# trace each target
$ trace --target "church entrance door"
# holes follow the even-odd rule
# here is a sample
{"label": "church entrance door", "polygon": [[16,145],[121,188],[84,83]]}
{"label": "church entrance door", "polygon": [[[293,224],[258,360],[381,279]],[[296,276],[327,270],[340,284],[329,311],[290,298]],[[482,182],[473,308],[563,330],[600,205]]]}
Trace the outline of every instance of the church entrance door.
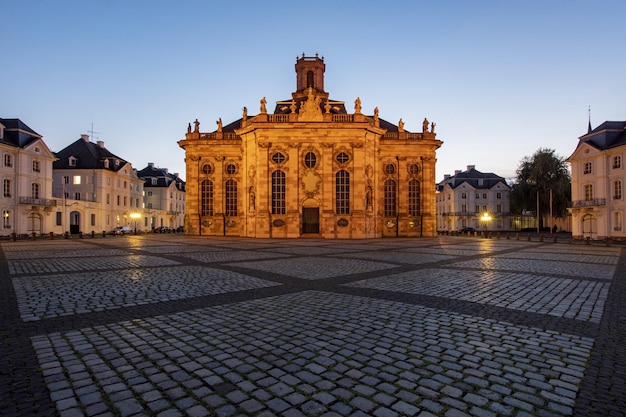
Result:
{"label": "church entrance door", "polygon": [[319,207],[303,207],[302,212],[302,234],[319,234]]}

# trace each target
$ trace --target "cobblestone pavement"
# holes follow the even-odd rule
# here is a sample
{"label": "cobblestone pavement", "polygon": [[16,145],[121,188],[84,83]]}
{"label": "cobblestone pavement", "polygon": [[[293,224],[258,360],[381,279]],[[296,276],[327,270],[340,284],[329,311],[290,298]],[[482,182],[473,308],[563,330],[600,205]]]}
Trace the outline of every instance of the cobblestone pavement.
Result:
{"label": "cobblestone pavement", "polygon": [[626,248],[463,237],[345,241],[309,240],[265,240],[189,237],[177,235],[148,235],[27,242],[0,243],[0,416],[34,416],[286,416],[478,416],[626,416]]}

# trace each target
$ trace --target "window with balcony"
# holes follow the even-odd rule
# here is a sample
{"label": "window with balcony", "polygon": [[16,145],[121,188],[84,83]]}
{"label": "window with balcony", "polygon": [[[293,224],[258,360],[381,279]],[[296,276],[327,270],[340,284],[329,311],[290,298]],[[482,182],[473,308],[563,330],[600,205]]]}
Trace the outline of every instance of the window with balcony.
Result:
{"label": "window with balcony", "polygon": [[619,180],[618,180],[613,183],[613,199],[616,200],[621,200],[622,198],[622,182]]}
{"label": "window with balcony", "polygon": [[583,174],[592,174],[592,162],[585,162],[583,166]]}
{"label": "window with balcony", "polygon": [[584,187],[583,192],[584,190],[584,197],[585,201],[589,201],[593,200],[593,185],[591,184],[585,184]]}

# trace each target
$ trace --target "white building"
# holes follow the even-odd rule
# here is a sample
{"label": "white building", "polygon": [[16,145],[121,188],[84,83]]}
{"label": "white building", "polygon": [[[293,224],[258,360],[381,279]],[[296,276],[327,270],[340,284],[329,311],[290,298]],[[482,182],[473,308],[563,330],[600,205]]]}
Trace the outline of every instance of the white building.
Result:
{"label": "white building", "polygon": [[148,163],[148,166],[137,173],[138,177],[144,180],[144,211],[149,219],[150,230],[162,227],[166,227],[170,229],[177,229],[184,225],[185,207],[185,182],[181,179],[177,173],[172,174],[168,172],[168,168],[159,168],[154,166],[154,163]]}
{"label": "white building", "polygon": [[437,218],[437,227],[439,232],[453,232],[468,228],[472,228],[476,230],[497,231],[507,231],[511,229],[510,206],[510,188],[506,183],[505,179],[492,173],[483,173],[475,169],[475,165],[468,165],[466,171],[457,170],[454,175],[445,175],[443,180],[437,184],[436,206]]}
{"label": "white building", "polygon": [[624,228],[624,215],[626,211],[626,203],[623,192],[623,186],[626,180],[626,170],[624,165],[626,154],[626,121],[607,121],[593,130],[589,127],[588,133],[580,137],[577,147],[567,161],[571,164],[572,186],[572,204],[569,210],[572,215],[572,236],[578,238],[603,239],[609,237],[615,239],[626,239],[626,234]]}
{"label": "white building", "polygon": [[148,229],[148,223],[143,213],[143,181],[137,175],[130,162],[126,161],[107,150],[102,141],[91,142],[88,135],[81,135],[81,138],[55,154],[57,158],[53,165],[53,175],[54,181],[53,192],[58,204],[55,208],[55,221],[53,226],[55,233],[71,232],[71,234],[109,231],[118,226],[130,226],[131,228]]}
{"label": "white building", "polygon": [[0,210],[2,210],[2,230],[1,235],[24,235],[47,233],[51,231],[51,212],[56,209],[57,203],[52,197],[52,165],[55,157],[44,142],[41,135],[35,132],[19,119],[0,119],[0,152],[2,156],[2,162],[0,166],[0,173],[3,185],[3,193],[0,199]]}

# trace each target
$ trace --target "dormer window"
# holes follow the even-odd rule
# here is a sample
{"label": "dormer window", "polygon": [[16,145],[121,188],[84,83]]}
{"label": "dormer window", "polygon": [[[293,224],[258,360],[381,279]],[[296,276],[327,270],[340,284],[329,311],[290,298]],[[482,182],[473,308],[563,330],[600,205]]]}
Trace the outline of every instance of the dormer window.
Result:
{"label": "dormer window", "polygon": [[151,178],[151,184],[153,185],[157,185],[157,178]]}
{"label": "dormer window", "polygon": [[68,163],[70,167],[76,167],[77,165],[77,158],[76,158],[72,156],[68,158]]}
{"label": "dormer window", "polygon": [[104,168],[107,168],[108,170],[109,166],[109,161],[110,160],[106,159],[104,161]]}

